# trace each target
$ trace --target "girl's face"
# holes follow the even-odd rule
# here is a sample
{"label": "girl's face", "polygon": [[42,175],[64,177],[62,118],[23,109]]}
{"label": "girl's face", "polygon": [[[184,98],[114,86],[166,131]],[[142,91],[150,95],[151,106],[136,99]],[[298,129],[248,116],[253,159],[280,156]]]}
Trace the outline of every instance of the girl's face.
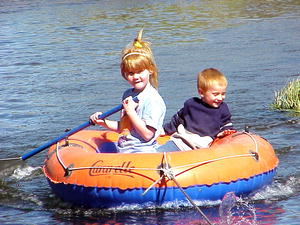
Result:
{"label": "girl's face", "polygon": [[213,83],[213,85],[205,92],[199,89],[198,91],[200,95],[202,100],[207,104],[211,106],[211,107],[218,108],[223,101],[224,101],[226,94],[226,90],[227,86],[221,85],[220,85],[217,83]]}
{"label": "girl's face", "polygon": [[134,71],[130,72],[127,74],[126,75],[127,80],[132,87],[133,87],[136,92],[142,92],[145,88],[149,82],[149,80],[151,73],[146,69],[142,71]]}

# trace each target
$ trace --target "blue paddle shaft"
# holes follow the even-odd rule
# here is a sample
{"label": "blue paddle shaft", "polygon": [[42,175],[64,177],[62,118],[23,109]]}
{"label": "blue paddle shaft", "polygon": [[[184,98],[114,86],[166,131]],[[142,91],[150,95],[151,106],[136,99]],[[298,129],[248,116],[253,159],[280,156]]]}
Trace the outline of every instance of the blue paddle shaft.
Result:
{"label": "blue paddle shaft", "polygon": [[[75,128],[71,129],[71,130],[66,132],[60,136],[51,140],[29,152],[20,157],[23,160],[25,160],[33,156],[49,147],[67,137],[78,132],[79,131],[84,129],[94,124],[90,121],[89,121],[82,124]],[[104,119],[109,116],[119,111],[123,108],[123,105],[121,104],[112,109],[106,112],[105,112],[97,117],[100,119]],[[137,96],[132,99],[136,102],[138,102],[138,100]]]}

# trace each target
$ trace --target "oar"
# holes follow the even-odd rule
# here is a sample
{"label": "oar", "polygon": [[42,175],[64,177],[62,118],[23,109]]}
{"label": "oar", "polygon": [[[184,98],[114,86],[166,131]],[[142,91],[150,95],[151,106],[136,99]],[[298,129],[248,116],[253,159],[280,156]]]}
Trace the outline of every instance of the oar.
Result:
{"label": "oar", "polygon": [[[0,169],[2,166],[7,167],[12,166],[13,163],[17,163],[22,160],[24,161],[25,160],[31,157],[44,150],[63,139],[73,134],[77,133],[77,132],[86,128],[94,124],[90,121],[88,121],[75,128],[71,129],[71,130],[66,132],[58,137],[53,139],[25,154],[20,157],[0,159]],[[97,117],[100,119],[104,119],[109,116],[119,111],[123,108],[123,104],[121,104],[117,106],[106,112],[105,112]],[[138,102],[138,100],[137,96],[132,99],[137,102]]]}

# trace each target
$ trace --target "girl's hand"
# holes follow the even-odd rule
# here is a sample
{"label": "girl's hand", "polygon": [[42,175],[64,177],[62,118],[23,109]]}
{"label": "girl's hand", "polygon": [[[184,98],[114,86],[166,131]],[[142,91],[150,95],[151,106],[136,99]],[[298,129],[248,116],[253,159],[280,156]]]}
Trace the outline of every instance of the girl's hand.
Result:
{"label": "girl's hand", "polygon": [[135,110],[138,105],[139,104],[135,102],[132,98],[132,96],[131,96],[127,97],[127,98],[123,100],[122,105],[123,103],[123,107],[126,112],[128,115],[134,112],[135,114]]}
{"label": "girl's hand", "polygon": [[142,138],[146,141],[148,141],[152,139],[156,131],[155,129],[150,126],[147,126],[144,120],[141,119],[138,115],[135,109],[137,108],[138,104],[133,100],[131,96],[123,100],[123,104],[124,110],[129,118],[133,127]]}
{"label": "girl's hand", "polygon": [[90,116],[90,120],[95,124],[97,124],[103,126],[105,123],[105,121],[101,119],[98,119],[98,117],[103,113],[101,112],[97,112],[95,113]]}

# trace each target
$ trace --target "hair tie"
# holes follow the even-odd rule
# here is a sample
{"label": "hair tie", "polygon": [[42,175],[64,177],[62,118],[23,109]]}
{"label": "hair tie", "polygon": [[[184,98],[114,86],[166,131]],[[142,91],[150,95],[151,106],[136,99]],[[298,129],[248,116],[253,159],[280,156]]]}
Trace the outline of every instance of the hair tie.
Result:
{"label": "hair tie", "polygon": [[135,41],[134,44],[134,46],[138,48],[142,48],[143,47],[141,43],[139,41]]}

